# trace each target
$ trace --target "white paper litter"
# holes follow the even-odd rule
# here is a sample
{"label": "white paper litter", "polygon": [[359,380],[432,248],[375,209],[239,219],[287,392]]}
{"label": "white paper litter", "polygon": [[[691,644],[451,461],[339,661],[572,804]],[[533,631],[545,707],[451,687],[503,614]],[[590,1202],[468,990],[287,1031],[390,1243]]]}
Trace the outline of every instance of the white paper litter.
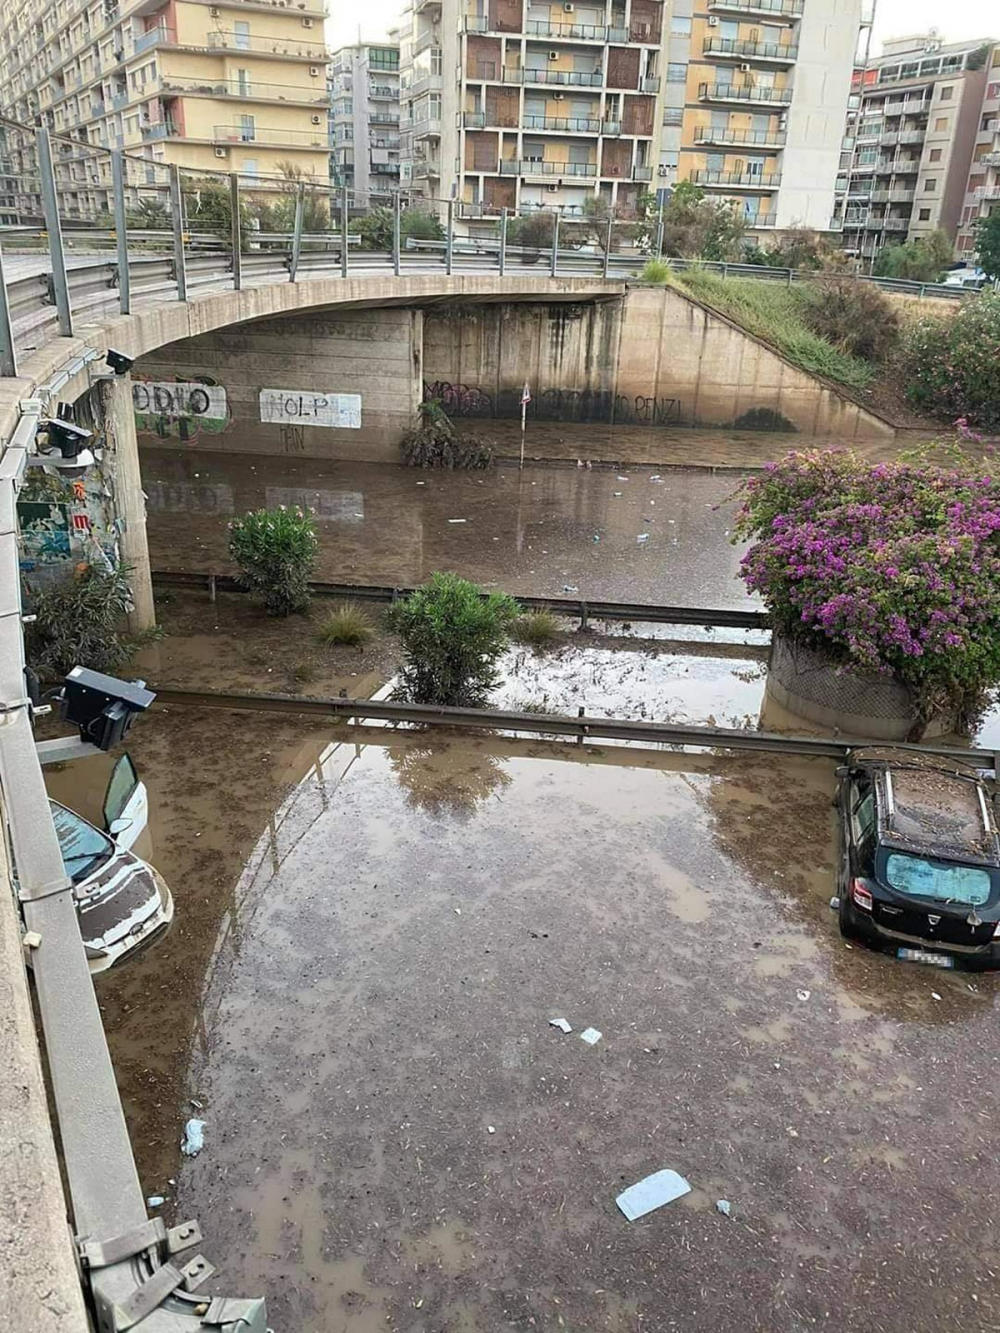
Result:
{"label": "white paper litter", "polygon": [[204,1131],[206,1122],[192,1117],[186,1124],[184,1135],[181,1145],[182,1154],[194,1157],[204,1148]]}
{"label": "white paper litter", "polygon": [[724,1199],[716,1201],[716,1208],[717,1212],[724,1216],[729,1217],[731,1216],[731,1205],[729,1201]]}
{"label": "white paper litter", "polygon": [[557,1028],[564,1033],[568,1034],[572,1032],[572,1027],[565,1018],[555,1018],[549,1020],[549,1025]]}
{"label": "white paper litter", "polygon": [[447,520],[449,524],[463,524],[468,521],[464,518],[450,518]]}
{"label": "white paper litter", "polygon": [[664,1169],[649,1176],[626,1189],[616,1199],[616,1204],[627,1220],[633,1221],[690,1192],[691,1187],[688,1181],[674,1170]]}
{"label": "white paper litter", "polygon": [[593,1027],[589,1027],[580,1033],[580,1038],[589,1044],[594,1045],[602,1039],[602,1033]]}

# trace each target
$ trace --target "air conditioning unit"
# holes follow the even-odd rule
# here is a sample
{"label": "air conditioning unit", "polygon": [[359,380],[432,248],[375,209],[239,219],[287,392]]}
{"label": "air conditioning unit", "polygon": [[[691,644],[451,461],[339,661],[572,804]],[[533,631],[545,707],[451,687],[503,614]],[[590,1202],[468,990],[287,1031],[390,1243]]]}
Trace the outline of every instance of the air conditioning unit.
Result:
{"label": "air conditioning unit", "polygon": [[320,74],[320,70],[318,66],[310,66],[309,72],[311,77],[316,77]]}
{"label": "air conditioning unit", "polygon": [[557,91],[552,94],[554,100],[564,100],[566,94],[560,91]]}
{"label": "air conditioning unit", "polygon": [[713,15],[708,17],[707,22],[708,27],[718,27],[720,21],[718,16]]}
{"label": "air conditioning unit", "polygon": [[221,12],[219,8],[215,6],[210,6],[209,13],[210,17],[217,18],[221,16]]}
{"label": "air conditioning unit", "polygon": [[228,149],[221,147],[215,147],[215,158],[225,159],[228,155]]}
{"label": "air conditioning unit", "polygon": [[752,72],[752,65],[749,63],[741,63],[738,68],[741,73],[748,73]]}
{"label": "air conditioning unit", "polygon": [[559,184],[549,184],[545,187],[549,193],[558,193],[559,188]]}
{"label": "air conditioning unit", "polygon": [[565,0],[563,7],[564,12],[571,13],[575,11],[575,4],[570,1],[572,0]]}
{"label": "air conditioning unit", "polygon": [[551,49],[548,53],[548,60],[553,61],[558,60],[559,56],[559,52]]}
{"label": "air conditioning unit", "polygon": [[314,25],[314,20],[310,17],[303,17],[301,20],[301,25],[305,28],[311,29]]}
{"label": "air conditioning unit", "polygon": [[313,125],[321,125],[321,117],[318,115],[314,115],[310,118]]}
{"label": "air conditioning unit", "polygon": [[666,165],[662,163],[658,165],[658,176],[661,178],[667,178],[669,169]]}

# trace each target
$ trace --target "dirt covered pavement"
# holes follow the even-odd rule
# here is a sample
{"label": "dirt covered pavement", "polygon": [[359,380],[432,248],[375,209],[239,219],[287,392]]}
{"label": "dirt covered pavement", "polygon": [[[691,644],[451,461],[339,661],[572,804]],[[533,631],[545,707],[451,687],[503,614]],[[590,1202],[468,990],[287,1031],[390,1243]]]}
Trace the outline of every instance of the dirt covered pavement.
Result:
{"label": "dirt covered pavement", "polygon": [[540,466],[500,467],[484,473],[426,471],[391,465],[150,449],[141,450],[143,485],[148,497],[148,534],[153,569],[229,571],[227,523],[232,516],[263,505],[300,504],[315,510],[319,545],[316,578],[335,582],[401,585],[420,583],[436,570],[453,569],[465,577],[521,595],[589,597],[623,601],[739,607],[747,600],[737,576],[738,552],[728,541],[733,509],[727,502],[740,478],[732,472],[714,476],[706,471],[658,471],[651,466],[623,471]]}
{"label": "dirt covered pavement", "polygon": [[[99,986],[145,1185],[202,1222],[221,1291],[266,1293],[273,1327],[301,1333],[520,1329],[737,1331],[994,1329],[1000,1318],[991,1253],[994,1246],[995,981],[907,966],[844,945],[830,911],[832,766],[758,758],[721,759],[464,737],[426,739],[383,731],[320,730],[292,719],[175,709],[148,716],[129,743],[151,788],[156,860],[177,895],[177,924],[161,948]],[[619,1190],[664,1166],[679,1170],[695,1187],[687,1198],[629,1225],[613,1204]],[[204,1153],[180,1167],[176,1149],[194,1097],[207,1124]],[[604,1034],[592,1048],[577,1035],[590,1024]],[[557,1016],[574,1025],[568,1036],[548,1025]]]}

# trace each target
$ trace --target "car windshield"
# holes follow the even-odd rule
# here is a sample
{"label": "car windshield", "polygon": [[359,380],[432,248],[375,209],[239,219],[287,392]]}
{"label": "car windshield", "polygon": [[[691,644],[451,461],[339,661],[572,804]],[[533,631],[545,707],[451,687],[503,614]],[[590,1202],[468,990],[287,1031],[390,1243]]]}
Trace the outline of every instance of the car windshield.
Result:
{"label": "car windshield", "polygon": [[59,842],[64,865],[67,876],[75,882],[83,880],[105,860],[113,850],[113,844],[101,831],[72,811],[52,801],[50,806]]}
{"label": "car windshield", "polygon": [[891,888],[904,895],[971,906],[983,906],[990,900],[992,886],[990,872],[982,867],[936,862],[905,853],[889,853],[886,864],[886,879]]}

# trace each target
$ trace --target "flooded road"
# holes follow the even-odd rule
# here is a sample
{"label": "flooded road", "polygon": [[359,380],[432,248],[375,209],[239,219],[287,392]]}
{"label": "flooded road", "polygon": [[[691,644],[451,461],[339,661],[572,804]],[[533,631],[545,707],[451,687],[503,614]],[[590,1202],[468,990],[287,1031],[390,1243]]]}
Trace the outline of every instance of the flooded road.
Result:
{"label": "flooded road", "polygon": [[[287,718],[179,710],[153,712],[129,741],[151,790],[156,861],[176,892],[177,925],[160,950],[100,984],[145,1186],[202,1223],[219,1290],[265,1293],[277,1331],[580,1329],[798,1332],[816,1326],[861,1332],[994,1329],[1000,1316],[990,1255],[994,1242],[995,980],[909,967],[843,944],[830,909],[832,765],[753,758],[726,759],[485,739],[322,729]],[[629,1225],[613,1205],[622,1188],[665,1166],[682,1172],[695,1188],[686,1199]],[[207,1123],[205,1152],[180,1168],[176,1148],[193,1097]],[[577,1035],[590,1025],[604,1034],[592,1048]],[[557,1016],[574,1026],[567,1036],[548,1025]]]}
{"label": "flooded road", "polygon": [[141,453],[143,484],[148,497],[148,533],[153,569],[229,570],[226,523],[234,515],[262,505],[302,504],[315,510],[320,544],[315,577],[329,581],[404,585],[422,582],[435,570],[450,569],[479,582],[521,595],[589,597],[623,601],[737,607],[748,603],[737,573],[740,552],[728,542],[733,508],[726,502],[740,479],[738,474],[643,467],[623,472],[543,466],[499,467],[486,473],[425,471],[391,465],[218,454],[146,448]]}

